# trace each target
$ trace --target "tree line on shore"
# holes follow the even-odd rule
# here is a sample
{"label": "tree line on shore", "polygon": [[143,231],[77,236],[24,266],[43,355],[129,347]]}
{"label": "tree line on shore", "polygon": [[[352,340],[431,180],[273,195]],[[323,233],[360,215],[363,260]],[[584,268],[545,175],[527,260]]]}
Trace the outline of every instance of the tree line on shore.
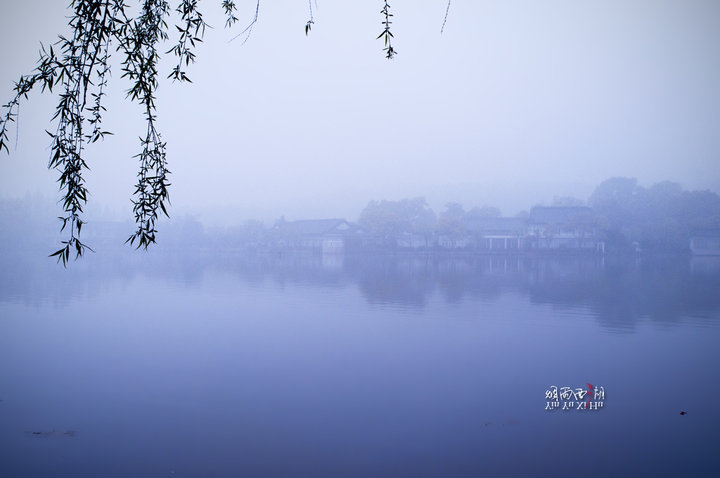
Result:
{"label": "tree line on shore", "polygon": [[[696,232],[715,230],[720,234],[720,195],[711,191],[685,190],[677,182],[665,181],[646,187],[639,185],[636,178],[615,177],[606,180],[599,184],[587,200],[570,197],[556,197],[550,206],[559,207],[590,207],[592,224],[598,239],[604,242],[608,252],[628,252],[641,248],[645,251],[683,252],[688,250],[690,237]],[[361,212],[356,222],[368,233],[387,237],[405,233],[416,234],[443,234],[453,236],[460,236],[467,232],[467,223],[482,218],[498,218],[503,216],[498,208],[486,205],[473,207],[467,210],[460,203],[447,203],[439,214],[434,211],[423,197],[395,200],[372,200]],[[258,221],[248,221],[242,225],[225,231],[225,243],[260,243],[273,228]],[[522,211],[514,216],[525,219],[530,216],[530,211]]]}
{"label": "tree line on shore", "polygon": [[[593,226],[598,239],[605,242],[606,250],[622,252],[641,248],[646,251],[687,251],[690,237],[697,231],[717,231],[720,235],[720,197],[716,192],[684,190],[679,183],[667,181],[656,183],[649,187],[640,186],[635,178],[609,178],[599,184],[587,200],[568,197],[556,197],[551,206],[566,207],[591,207]],[[357,223],[369,234],[388,237],[399,234],[443,234],[457,237],[466,233],[467,223],[482,218],[500,218],[502,213],[498,208],[485,205],[468,209],[457,203],[447,203],[438,215],[422,197],[397,200],[370,201],[357,218]],[[225,248],[245,248],[259,245],[268,239],[277,223],[268,225],[258,220],[249,220],[240,225],[210,229],[206,228],[196,219],[190,216],[170,219],[159,239],[161,247],[177,248],[190,247]],[[56,234],[51,228],[36,226],[42,223],[37,216],[46,212],[37,206],[37,201],[1,200],[0,205],[0,238],[7,244],[49,245]],[[115,240],[121,245],[122,231],[117,230],[121,223],[88,224],[88,236],[108,245]],[[522,211],[515,216],[528,219],[530,211]],[[97,234],[91,234],[92,226],[98,227]]]}

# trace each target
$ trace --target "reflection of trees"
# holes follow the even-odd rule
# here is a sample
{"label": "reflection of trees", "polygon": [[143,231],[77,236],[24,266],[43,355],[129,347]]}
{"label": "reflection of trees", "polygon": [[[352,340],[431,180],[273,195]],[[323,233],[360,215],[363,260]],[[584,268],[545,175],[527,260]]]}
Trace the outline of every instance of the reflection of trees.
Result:
{"label": "reflection of trees", "polygon": [[684,316],[716,318],[720,305],[720,298],[716,291],[720,289],[720,268],[702,273],[692,271],[686,257],[671,257],[667,258],[648,258],[638,263],[608,260],[601,267],[586,263],[567,264],[561,268],[555,266],[540,276],[527,289],[533,301],[537,302],[570,307],[577,306],[587,307],[604,327],[618,330],[634,328],[639,320],[647,318],[654,321],[669,323],[677,322]]}
{"label": "reflection of trees", "polygon": [[378,256],[355,256],[348,262],[347,271],[353,278],[366,300],[371,303],[386,304],[396,304],[417,307],[423,307],[435,287],[436,279],[435,269],[429,256],[413,256],[397,257],[380,255]]}
{"label": "reflection of trees", "polygon": [[519,258],[518,256],[468,256],[461,258],[455,258],[451,256],[442,258],[437,262],[438,272],[438,287],[447,301],[453,303],[458,303],[468,297],[478,300],[483,300],[487,301],[495,299],[516,282],[521,272]]}
{"label": "reflection of trees", "polygon": [[151,254],[120,253],[91,256],[67,270],[57,267],[53,262],[33,253],[26,256],[0,256],[0,301],[42,302],[62,303],[78,296],[94,296],[118,282],[128,282],[141,276],[188,286],[200,283],[207,273],[226,275],[232,280],[255,287],[263,283],[328,288],[356,286],[368,303],[422,308],[436,295],[445,302],[492,301],[507,292],[521,293],[534,303],[569,309],[583,308],[595,316],[602,326],[614,330],[632,330],[639,321],[647,319],[670,324],[688,316],[701,320],[717,320],[720,307],[720,258],[689,261],[686,257],[646,258],[640,261],[582,256],[559,256],[427,254],[378,254],[325,256],[309,254],[211,254],[207,253]]}
{"label": "reflection of trees", "polygon": [[476,300],[493,300],[518,281],[518,275],[522,273],[518,256],[478,256],[426,255],[398,254],[400,255],[355,256],[349,265],[349,270],[364,296],[370,303],[386,303],[413,306],[423,306],[436,290],[448,302],[457,303],[469,298]]}
{"label": "reflection of trees", "polygon": [[613,264],[600,265],[593,260],[584,260],[566,257],[564,260],[549,260],[536,261],[533,265],[534,270],[530,280],[523,285],[532,302],[567,308],[578,307],[585,307],[595,314],[599,321],[608,327],[617,329],[632,328],[638,316],[637,312],[633,310],[634,279],[624,273],[624,265],[620,270]]}

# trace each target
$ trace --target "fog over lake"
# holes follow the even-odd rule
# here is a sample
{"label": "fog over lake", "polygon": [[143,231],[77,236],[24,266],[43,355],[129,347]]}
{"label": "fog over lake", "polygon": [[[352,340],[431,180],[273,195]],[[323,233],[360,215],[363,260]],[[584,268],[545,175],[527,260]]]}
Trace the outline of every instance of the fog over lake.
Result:
{"label": "fog over lake", "polygon": [[[13,103],[13,84],[37,66],[38,51],[69,32],[67,2],[30,0],[0,3],[0,101],[3,107],[0,163],[0,477],[463,477],[590,476],[715,477],[720,466],[717,364],[720,357],[720,2],[707,0],[413,2],[237,2],[237,24],[228,30],[221,2],[198,2],[208,26],[186,71],[193,82],[171,82],[180,17],[171,1],[167,42],[160,44],[154,122],[167,153],[167,177],[140,163],[149,133],[141,102],[127,100],[132,70],[112,43],[109,81],[103,88],[102,128],[114,134],[81,145],[88,168],[47,168],[60,145],[77,144],[53,119],[64,85]],[[394,58],[388,61],[382,35],[385,18],[392,18]],[[125,243],[137,229],[136,214],[156,244]],[[170,184],[156,224],[147,201]],[[82,173],[78,208],[66,197]],[[83,133],[91,132],[92,110],[84,109]],[[78,237],[88,248],[77,261],[74,253]],[[134,17],[140,7],[132,2],[125,13]]]}

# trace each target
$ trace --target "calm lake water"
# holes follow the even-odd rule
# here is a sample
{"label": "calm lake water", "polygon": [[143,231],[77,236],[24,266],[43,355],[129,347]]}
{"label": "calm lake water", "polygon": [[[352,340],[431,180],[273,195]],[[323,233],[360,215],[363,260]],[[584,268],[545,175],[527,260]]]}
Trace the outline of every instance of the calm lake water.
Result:
{"label": "calm lake water", "polygon": [[[64,270],[43,257],[5,256],[0,263],[0,477],[375,477],[584,476],[718,476],[720,465],[720,375],[720,259],[660,258],[630,259],[427,256],[259,256],[152,254],[94,255]],[[599,410],[547,410],[546,391],[552,387],[588,388],[589,383],[606,391]]]}

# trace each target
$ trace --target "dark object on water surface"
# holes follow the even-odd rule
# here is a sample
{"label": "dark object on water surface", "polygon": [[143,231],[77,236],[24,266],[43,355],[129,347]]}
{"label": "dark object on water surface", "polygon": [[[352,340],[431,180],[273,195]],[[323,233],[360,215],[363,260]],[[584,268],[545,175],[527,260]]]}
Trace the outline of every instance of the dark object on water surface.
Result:
{"label": "dark object on water surface", "polygon": [[682,412],[681,410],[680,415],[686,415],[687,412],[683,411]]}
{"label": "dark object on water surface", "polygon": [[53,437],[51,436],[60,437],[67,437],[72,438],[75,436],[76,432],[73,430],[61,431],[63,430],[53,430],[51,431],[36,431],[28,432],[30,435],[42,437]]}

